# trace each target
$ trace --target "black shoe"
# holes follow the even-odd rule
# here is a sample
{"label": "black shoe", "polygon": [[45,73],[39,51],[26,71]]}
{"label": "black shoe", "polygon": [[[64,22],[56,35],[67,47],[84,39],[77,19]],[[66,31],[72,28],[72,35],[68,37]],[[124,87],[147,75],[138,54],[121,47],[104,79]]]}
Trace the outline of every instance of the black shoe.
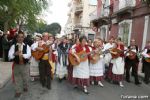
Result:
{"label": "black shoe", "polygon": [[24,92],[28,92],[28,88],[24,88],[23,90]]}
{"label": "black shoe", "polygon": [[139,85],[143,83],[140,82],[135,82],[135,85]]}
{"label": "black shoe", "polygon": [[62,81],[62,79],[59,79],[59,83],[63,82]]}
{"label": "black shoe", "polygon": [[126,80],[126,82],[130,83],[131,81],[130,80]]}
{"label": "black shoe", "polygon": [[47,89],[51,90],[51,86],[47,86]]}
{"label": "black shoe", "polygon": [[63,80],[67,80],[66,76],[65,78],[64,76]]}
{"label": "black shoe", "polygon": [[19,93],[15,93],[15,98],[19,98],[21,95],[20,91]]}
{"label": "black shoe", "polygon": [[46,84],[42,83],[42,87],[45,87],[45,85]]}
{"label": "black shoe", "polygon": [[72,87],[75,89],[78,89],[78,87],[76,86]]}
{"label": "black shoe", "polygon": [[150,82],[150,81],[146,81],[144,80],[145,85],[146,84],[149,84]]}

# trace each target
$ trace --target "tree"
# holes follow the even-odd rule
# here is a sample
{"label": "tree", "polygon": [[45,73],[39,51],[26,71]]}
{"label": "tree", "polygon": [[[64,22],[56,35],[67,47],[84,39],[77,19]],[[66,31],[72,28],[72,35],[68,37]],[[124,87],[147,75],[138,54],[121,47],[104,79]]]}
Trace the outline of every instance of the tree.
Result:
{"label": "tree", "polygon": [[54,35],[59,34],[61,31],[61,27],[59,23],[53,23],[49,25],[48,24],[45,31],[46,31]]}
{"label": "tree", "polygon": [[42,33],[46,31],[47,24],[46,23],[44,20],[39,20],[36,25],[36,30],[35,31],[39,33]]}
{"label": "tree", "polygon": [[0,12],[1,14],[0,19],[4,21],[4,32],[8,32],[7,31],[12,24],[14,23],[19,25],[20,27],[20,29],[23,24],[26,24],[28,28],[30,28],[32,31],[35,27],[36,22],[37,24],[37,20],[36,16],[40,14],[42,11],[42,10],[46,9],[48,5],[48,1],[46,0],[0,0]]}

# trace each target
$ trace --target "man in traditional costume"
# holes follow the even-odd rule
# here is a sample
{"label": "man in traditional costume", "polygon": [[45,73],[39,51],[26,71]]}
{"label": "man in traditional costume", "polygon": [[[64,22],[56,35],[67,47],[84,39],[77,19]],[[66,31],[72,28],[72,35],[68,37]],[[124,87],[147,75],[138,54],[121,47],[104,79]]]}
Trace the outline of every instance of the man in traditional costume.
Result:
{"label": "man in traditional costume", "polygon": [[24,33],[20,31],[19,31],[17,35],[17,43],[13,44],[10,49],[9,52],[9,59],[14,61],[13,72],[15,81],[14,86],[15,84],[15,88],[16,94],[15,92],[15,97],[20,97],[22,92],[22,85],[23,87],[24,92],[27,92],[28,90],[28,64],[27,64],[31,56],[31,49],[28,45],[23,42],[24,40]]}

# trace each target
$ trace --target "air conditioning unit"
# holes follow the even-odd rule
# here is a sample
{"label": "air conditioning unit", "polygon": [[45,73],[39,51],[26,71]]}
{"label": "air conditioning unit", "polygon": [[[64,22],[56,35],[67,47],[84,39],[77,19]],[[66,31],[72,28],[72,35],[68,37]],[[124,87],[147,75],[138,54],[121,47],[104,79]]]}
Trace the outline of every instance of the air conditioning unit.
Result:
{"label": "air conditioning unit", "polygon": [[115,17],[113,20],[112,18],[112,24],[114,24],[118,23],[118,21]]}

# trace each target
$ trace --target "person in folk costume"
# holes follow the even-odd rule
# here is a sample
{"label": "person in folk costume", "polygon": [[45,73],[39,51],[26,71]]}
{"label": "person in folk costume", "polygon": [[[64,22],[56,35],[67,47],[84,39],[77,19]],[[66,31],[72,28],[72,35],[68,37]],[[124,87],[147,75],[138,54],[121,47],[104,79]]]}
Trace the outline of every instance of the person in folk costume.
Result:
{"label": "person in folk costume", "polygon": [[28,70],[29,72],[28,68],[28,64],[27,64],[31,56],[31,49],[28,45],[23,42],[24,40],[24,33],[20,31],[19,31],[17,35],[17,42],[11,46],[9,52],[8,56],[11,61],[12,59],[14,63],[14,67],[12,73],[13,71],[15,81],[14,86],[15,84],[15,88],[16,94],[15,92],[15,97],[17,97],[17,98],[21,96],[22,90],[22,85],[23,87],[23,91],[26,92],[28,91]]}
{"label": "person in folk costume", "polygon": [[112,75],[110,76],[112,81],[115,82],[119,83],[120,87],[124,87],[123,83],[121,82],[123,82],[124,74],[124,64],[125,66],[124,59],[124,53],[125,47],[122,41],[121,42],[121,38],[118,38],[116,42],[116,47],[110,51],[112,54],[112,59],[110,65],[110,66],[112,70]]}
{"label": "person in folk costume", "polygon": [[52,44],[53,43],[50,47],[49,54],[49,62],[51,66],[52,70],[51,68],[52,75],[51,73],[52,77],[51,75],[52,79],[54,79],[55,68],[56,64],[55,65],[56,61],[57,57],[56,58],[57,52],[57,44],[53,35],[51,35],[49,36],[49,40]]}
{"label": "person in folk costume", "polygon": [[62,82],[63,79],[66,79],[67,73],[68,59],[68,54],[69,48],[70,48],[68,43],[66,42],[68,42],[67,37],[63,36],[65,37],[61,37],[63,38],[62,42],[58,45],[57,52],[58,53],[57,56],[58,60],[57,58],[56,72],[56,74],[59,79],[59,82]]}
{"label": "person in folk costume", "polygon": [[126,75],[126,81],[130,83],[130,70],[132,67],[132,75],[134,76],[135,80],[135,84],[138,85],[142,83],[139,82],[138,75],[138,68],[139,60],[137,55],[138,51],[138,45],[137,47],[135,39],[131,39],[131,43],[129,47],[128,45],[128,50],[130,51],[127,51],[125,61]]}
{"label": "person in folk costume", "polygon": [[2,42],[3,37],[3,33],[0,29],[0,59],[4,58],[3,57],[3,53]]}
{"label": "person in folk costume", "polygon": [[[30,71],[31,81],[34,81],[36,77],[40,76],[39,75],[39,66],[38,68],[39,64],[39,60],[36,60],[35,57],[32,56],[30,60]],[[41,46],[42,40],[42,35],[40,34],[36,34],[34,38],[35,38],[34,42],[31,46],[31,50],[34,51],[36,51],[36,48],[39,46]]]}
{"label": "person in folk costume", "polygon": [[78,45],[73,49],[72,50],[71,54],[72,54],[76,57],[78,62],[79,62],[79,65],[74,66],[73,69],[73,83],[75,86],[79,86],[79,87],[83,88],[83,92],[87,94],[89,94],[88,89],[87,91],[87,87],[88,87],[90,83],[89,74],[89,63],[88,58],[86,61],[82,62],[81,63],[80,60],[80,58],[75,54],[77,53],[81,53],[79,52],[86,51],[84,52],[88,53],[92,50],[91,49],[87,44],[86,46],[87,42],[87,38],[84,36],[82,36],[79,38],[80,44]]}
{"label": "person in folk costume", "polygon": [[[109,66],[111,59],[112,58],[111,53],[107,53],[104,55],[105,69],[105,78],[108,79],[109,79],[108,77],[109,75],[109,70],[110,72],[109,67]],[[115,47],[115,43],[114,42],[115,38],[114,37],[110,37],[109,42],[105,44],[104,45],[104,51],[111,49]]]}
{"label": "person in folk costume", "polygon": [[[104,72],[104,62],[102,54],[101,56],[99,51],[100,48],[102,51],[103,47],[103,44],[102,40],[96,39],[95,39],[93,43],[92,51],[93,50],[99,50],[97,51],[95,52],[99,57],[98,63],[97,61],[95,64],[92,64],[91,61],[89,67],[90,65],[90,80],[93,85],[95,82],[99,84],[98,85],[102,86],[101,87],[105,86],[102,84]],[[90,59],[93,59],[93,57],[90,57]]]}
{"label": "person in folk costume", "polygon": [[8,53],[10,46],[11,42],[12,41],[8,40],[8,33],[6,34],[4,34],[2,39],[2,43],[3,53],[3,59],[6,63],[7,62],[9,61],[8,57]]}
{"label": "person in folk costume", "polygon": [[93,44],[91,39],[88,39],[88,46],[92,47],[92,43]]}
{"label": "person in folk costume", "polygon": [[[39,63],[39,70],[40,78],[40,82],[44,88],[45,86],[49,89],[51,89],[51,72],[52,74],[51,69],[51,65],[49,63],[49,49],[48,52],[44,53],[44,54],[40,60]],[[42,39],[42,43],[40,44],[41,46],[36,47],[36,50],[43,51],[44,49],[45,48],[41,47],[45,45],[47,48],[51,48],[51,46],[52,42],[50,41],[49,40],[49,33],[46,32],[41,35],[43,35]]]}
{"label": "person in folk costume", "polygon": [[[70,62],[69,60],[69,64],[67,69],[68,71],[68,77],[67,78],[68,80],[72,85],[73,81],[73,66]],[[74,48],[80,44],[78,43],[80,43],[78,38],[76,38],[74,42],[75,42],[74,45],[72,45],[69,51],[70,54]]]}
{"label": "person in folk costume", "polygon": [[145,60],[148,59],[150,61],[150,42],[149,40],[145,48],[144,49],[143,53],[142,51],[143,58],[144,56],[143,61],[143,65],[144,75],[145,73],[144,81],[146,84],[150,83],[150,62],[149,62]]}

